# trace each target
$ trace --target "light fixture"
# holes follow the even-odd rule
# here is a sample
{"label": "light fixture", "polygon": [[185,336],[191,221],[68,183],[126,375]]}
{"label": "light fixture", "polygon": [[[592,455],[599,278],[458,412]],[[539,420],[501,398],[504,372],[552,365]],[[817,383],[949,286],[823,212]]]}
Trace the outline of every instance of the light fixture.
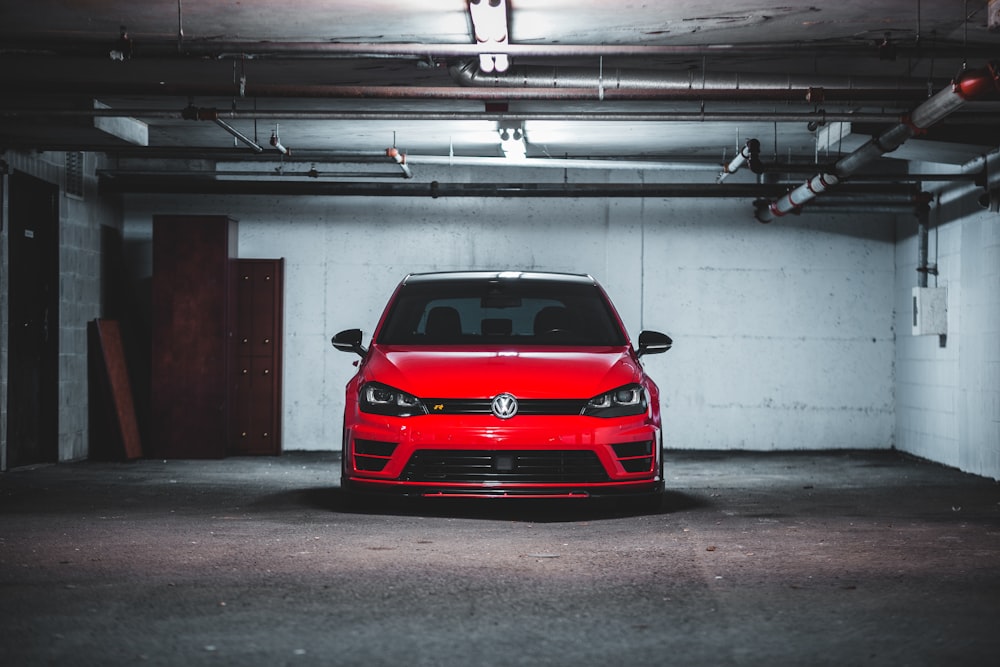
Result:
{"label": "light fixture", "polygon": [[110,51],[109,54],[111,60],[120,62],[130,60],[133,54],[133,42],[128,33],[126,26],[122,25],[120,28],[120,36],[115,48]]}
{"label": "light fixture", "polygon": [[270,140],[270,144],[280,152],[284,155],[291,155],[291,151],[282,144],[278,135],[278,125],[276,124],[274,129],[272,130],[272,134]]}
{"label": "light fixture", "polygon": [[[475,38],[477,43],[488,47],[501,46],[508,43],[507,9],[506,0],[469,0],[469,8],[474,30]],[[485,73],[490,73],[494,72],[503,73],[509,68],[509,56],[504,53],[482,53],[479,57],[480,70]]]}
{"label": "light fixture", "polygon": [[515,127],[500,127],[498,131],[500,139],[500,147],[503,154],[508,160],[524,160],[526,157],[526,143],[523,128],[519,126]]}

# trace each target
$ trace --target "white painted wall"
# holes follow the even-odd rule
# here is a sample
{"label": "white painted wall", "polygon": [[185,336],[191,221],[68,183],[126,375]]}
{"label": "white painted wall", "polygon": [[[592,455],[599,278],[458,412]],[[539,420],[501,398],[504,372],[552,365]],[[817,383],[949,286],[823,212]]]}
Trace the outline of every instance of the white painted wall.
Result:
{"label": "white painted wall", "polygon": [[286,258],[284,417],[284,449],[339,449],[344,386],[353,371],[352,356],[333,350],[328,339],[338,330],[360,326],[369,336],[394,286],[407,272],[471,268],[547,269],[590,273],[606,286],[634,338],[643,327],[665,331],[676,339],[674,350],[646,361],[661,386],[667,424],[666,445],[671,448],[760,449],[883,448],[893,446],[893,222],[873,217],[808,215],[763,227],[753,220],[751,204],[745,200],[384,198],[172,197],[129,196],[125,201],[127,239],[148,238],[153,213],[227,214],[239,220],[239,256]]}
{"label": "white painted wall", "polygon": [[896,439],[899,449],[977,474],[1000,480],[1000,215],[969,206],[967,201],[956,201],[944,207],[944,217],[933,216],[931,223],[955,219],[935,226],[929,234],[930,261],[938,266],[939,276],[930,278],[928,285],[948,288],[948,335],[943,342],[936,336],[911,336],[911,289],[917,284],[918,242],[914,220],[900,220],[896,281],[897,339]]}
{"label": "white painted wall", "polygon": [[825,218],[814,214],[765,226],[747,222],[744,202],[693,206],[667,202],[668,223],[647,238],[645,312],[662,313],[679,342],[665,363],[672,385],[667,395],[668,443],[671,447],[729,449],[890,448],[893,443],[893,308],[891,291],[893,246],[884,221],[839,216]]}

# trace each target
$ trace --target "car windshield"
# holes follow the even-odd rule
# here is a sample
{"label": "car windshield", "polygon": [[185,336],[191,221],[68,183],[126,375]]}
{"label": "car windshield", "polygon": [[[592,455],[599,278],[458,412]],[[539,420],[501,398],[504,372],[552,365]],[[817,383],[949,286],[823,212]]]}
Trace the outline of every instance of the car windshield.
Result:
{"label": "car windshield", "polygon": [[626,345],[626,338],[610,306],[597,286],[591,284],[544,280],[498,280],[471,280],[423,281],[405,284],[400,288],[378,335],[377,343],[385,345],[450,345],[503,344],[528,345],[617,346]]}

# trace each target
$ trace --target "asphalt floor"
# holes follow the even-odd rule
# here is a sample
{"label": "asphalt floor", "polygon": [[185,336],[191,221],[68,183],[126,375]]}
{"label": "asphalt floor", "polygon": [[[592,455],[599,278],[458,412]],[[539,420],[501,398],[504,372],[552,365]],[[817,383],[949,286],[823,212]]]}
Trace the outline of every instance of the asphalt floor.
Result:
{"label": "asphalt floor", "polygon": [[0,665],[538,665],[995,665],[1000,654],[1000,483],[888,451],[773,453],[670,451],[666,456],[668,489],[661,509],[649,511],[590,501],[408,501],[349,508],[342,501],[338,487],[339,454],[332,452],[289,452],[280,457],[75,463],[19,468],[0,475]]}

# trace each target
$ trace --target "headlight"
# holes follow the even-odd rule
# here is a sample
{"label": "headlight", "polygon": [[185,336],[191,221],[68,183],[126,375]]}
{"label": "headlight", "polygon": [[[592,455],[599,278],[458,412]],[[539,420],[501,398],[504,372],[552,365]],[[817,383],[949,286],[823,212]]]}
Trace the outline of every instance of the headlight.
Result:
{"label": "headlight", "polygon": [[646,412],[647,408],[646,392],[639,384],[630,384],[615,389],[592,398],[586,405],[581,414],[585,415],[605,418],[640,415]]}
{"label": "headlight", "polygon": [[406,417],[428,413],[422,402],[416,397],[384,384],[371,382],[364,385],[361,390],[360,403],[361,412],[401,417]]}

